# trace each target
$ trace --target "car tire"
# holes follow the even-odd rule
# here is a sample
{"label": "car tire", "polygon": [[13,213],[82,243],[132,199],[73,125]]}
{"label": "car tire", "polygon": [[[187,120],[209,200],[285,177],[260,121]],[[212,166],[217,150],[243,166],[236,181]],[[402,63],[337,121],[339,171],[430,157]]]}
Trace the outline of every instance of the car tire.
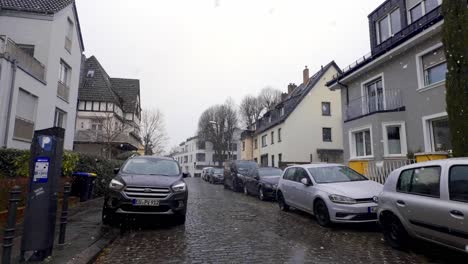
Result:
{"label": "car tire", "polygon": [[247,197],[249,194],[249,193],[247,188],[244,184],[243,191],[243,192]]}
{"label": "car tire", "polygon": [[327,207],[324,201],[323,200],[319,200],[315,202],[314,209],[314,214],[317,220],[318,224],[324,227],[327,227],[331,226],[331,222],[329,212]]}
{"label": "car tire", "polygon": [[264,194],[263,187],[260,187],[258,193],[259,191],[259,197],[258,195],[259,199],[259,200],[264,201],[266,200]]}
{"label": "car tire", "polygon": [[178,225],[184,225],[186,221],[186,215],[184,214],[179,214],[181,215],[176,215],[174,216],[174,220],[177,226]]}
{"label": "car tire", "polygon": [[290,208],[287,204],[281,192],[279,192],[278,195],[278,204],[281,211],[289,211]]}
{"label": "car tire", "polygon": [[392,214],[393,215],[388,216],[387,220],[383,223],[383,233],[385,241],[389,244],[392,248],[401,250],[406,247],[408,242],[409,238],[408,234],[398,217]]}

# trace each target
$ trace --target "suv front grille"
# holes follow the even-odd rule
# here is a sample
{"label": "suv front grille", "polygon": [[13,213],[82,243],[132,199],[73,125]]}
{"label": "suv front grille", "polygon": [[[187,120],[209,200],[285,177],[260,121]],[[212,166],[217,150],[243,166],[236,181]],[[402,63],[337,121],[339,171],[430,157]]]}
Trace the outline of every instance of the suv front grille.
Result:
{"label": "suv front grille", "polygon": [[169,188],[147,187],[127,186],[124,191],[125,195],[129,197],[130,198],[154,198],[163,199],[170,195],[170,190]]}

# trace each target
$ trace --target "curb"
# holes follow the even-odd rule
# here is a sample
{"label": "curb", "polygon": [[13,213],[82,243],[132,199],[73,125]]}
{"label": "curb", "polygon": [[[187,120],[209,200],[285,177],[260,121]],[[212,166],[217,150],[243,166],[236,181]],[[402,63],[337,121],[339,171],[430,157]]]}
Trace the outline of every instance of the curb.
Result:
{"label": "curb", "polygon": [[100,253],[118,237],[119,233],[116,229],[111,229],[102,235],[100,239],[97,240],[91,245],[80,253],[76,255],[70,260],[66,264],[92,264],[96,260]]}

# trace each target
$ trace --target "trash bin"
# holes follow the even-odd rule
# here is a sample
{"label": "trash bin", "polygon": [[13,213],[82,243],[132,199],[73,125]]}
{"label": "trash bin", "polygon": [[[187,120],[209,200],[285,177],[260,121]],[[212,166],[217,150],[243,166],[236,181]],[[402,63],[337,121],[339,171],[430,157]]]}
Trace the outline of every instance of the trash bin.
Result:
{"label": "trash bin", "polygon": [[80,202],[86,201],[92,198],[92,195],[94,187],[94,183],[97,175],[95,173],[81,172],[72,173],[73,179],[71,194],[73,196],[81,197],[80,198]]}

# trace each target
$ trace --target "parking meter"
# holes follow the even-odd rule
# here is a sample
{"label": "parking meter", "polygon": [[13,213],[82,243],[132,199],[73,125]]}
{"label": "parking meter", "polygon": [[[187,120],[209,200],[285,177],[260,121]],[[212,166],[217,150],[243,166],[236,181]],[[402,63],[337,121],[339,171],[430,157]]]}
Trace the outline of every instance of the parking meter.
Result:
{"label": "parking meter", "polygon": [[29,167],[30,174],[29,189],[27,197],[27,206],[25,212],[25,216],[21,248],[21,259],[25,261],[25,253],[33,252],[32,256],[28,260],[40,261],[51,255],[54,243],[58,193],[59,178],[61,173],[62,158],[63,152],[64,129],[57,127],[35,131],[31,147],[31,157]]}

